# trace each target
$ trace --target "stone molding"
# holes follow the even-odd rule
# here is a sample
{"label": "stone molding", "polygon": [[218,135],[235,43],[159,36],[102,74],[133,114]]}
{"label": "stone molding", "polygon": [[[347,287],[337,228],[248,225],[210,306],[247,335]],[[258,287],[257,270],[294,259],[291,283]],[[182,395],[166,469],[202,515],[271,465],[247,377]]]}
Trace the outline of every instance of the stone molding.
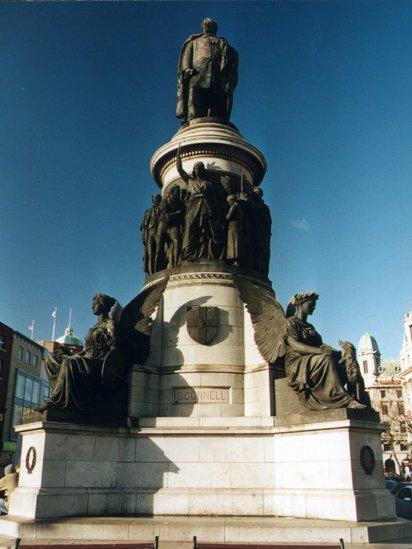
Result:
{"label": "stone molding", "polygon": [[225,263],[212,260],[208,262],[183,264],[176,268],[158,272],[146,278],[142,290],[147,289],[169,276],[169,282],[176,282],[176,283],[196,280],[207,281],[213,281],[228,282],[233,286],[233,273],[260,287],[273,291],[270,280],[264,281],[252,275],[243,273],[240,269],[224,264]]}
{"label": "stone molding", "polygon": [[198,272],[200,273],[181,274],[171,275],[169,280],[172,282],[190,281],[197,280],[213,280],[226,281],[233,285],[233,279],[231,274],[222,273],[216,272]]}
{"label": "stone molding", "polygon": [[[197,148],[193,144],[193,150],[181,154],[182,160],[194,158],[198,156],[224,159],[228,159],[234,161],[242,166],[243,168],[251,170],[254,175],[261,174],[263,170],[260,165],[256,162],[251,163],[250,158],[242,149],[237,149],[232,146],[222,146],[210,145],[209,147]],[[165,175],[170,168],[176,164],[176,158],[171,156],[163,165],[158,175],[154,172],[154,176],[159,178],[160,182],[164,180]],[[263,173],[258,179],[259,183],[263,178]]]}
{"label": "stone molding", "polygon": [[162,187],[165,174],[175,163],[177,149],[180,143],[182,159],[190,159],[197,156],[209,156],[232,160],[249,170],[253,177],[254,185],[260,184],[266,172],[266,161],[262,153],[254,146],[245,140],[234,126],[206,120],[200,120],[192,124],[183,127],[174,135],[170,141],[159,148],[152,157],[150,164],[151,172],[158,185]]}
{"label": "stone molding", "polygon": [[237,429],[244,434],[246,429],[250,434],[261,434],[263,430],[268,434],[311,432],[317,432],[326,430],[339,431],[348,429],[352,432],[382,433],[385,427],[381,424],[353,419],[334,420],[308,423],[297,425],[276,425],[276,416],[262,416],[260,417],[169,417],[143,417],[139,419],[139,428],[113,427],[108,426],[41,421],[30,424],[15,426],[18,433],[33,434],[40,431],[73,433],[80,434],[100,434],[126,437],[131,436],[143,436],[149,433],[159,435],[176,432],[183,434],[191,435],[205,431],[209,433],[213,432],[220,435],[233,434]]}
{"label": "stone molding", "polygon": [[242,374],[246,371],[243,366],[230,365],[224,364],[214,364],[186,364],[177,368],[173,366],[160,368],[160,369],[156,371],[162,375],[169,375],[185,373],[216,373],[221,374],[225,373],[232,374]]}
{"label": "stone molding", "polygon": [[260,363],[262,364],[247,366],[245,366],[244,373],[247,374],[253,373],[255,372],[264,371],[272,369],[270,365],[266,363]]}

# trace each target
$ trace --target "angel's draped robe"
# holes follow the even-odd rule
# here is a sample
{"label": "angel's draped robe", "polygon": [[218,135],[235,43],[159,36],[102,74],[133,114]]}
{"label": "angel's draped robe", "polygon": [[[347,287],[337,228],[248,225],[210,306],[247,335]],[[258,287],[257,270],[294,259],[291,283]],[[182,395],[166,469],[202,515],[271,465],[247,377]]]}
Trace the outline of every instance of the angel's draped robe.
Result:
{"label": "angel's draped robe", "polygon": [[114,324],[112,320],[108,319],[98,323],[90,329],[85,338],[85,347],[82,353],[69,356],[65,355],[49,355],[46,359],[45,364],[47,373],[52,390],[48,402],[55,408],[83,411],[90,409],[94,401],[99,387],[101,370],[105,357],[114,345]]}
{"label": "angel's draped robe", "polygon": [[[301,395],[308,407],[313,410],[320,410],[346,407],[354,399],[344,390],[339,377],[336,361],[333,355],[320,355],[300,353],[287,346],[285,365],[286,374],[288,378],[290,386]],[[314,326],[294,316],[287,319],[288,327],[288,335],[300,342],[313,347],[321,347],[323,338],[316,331]]]}

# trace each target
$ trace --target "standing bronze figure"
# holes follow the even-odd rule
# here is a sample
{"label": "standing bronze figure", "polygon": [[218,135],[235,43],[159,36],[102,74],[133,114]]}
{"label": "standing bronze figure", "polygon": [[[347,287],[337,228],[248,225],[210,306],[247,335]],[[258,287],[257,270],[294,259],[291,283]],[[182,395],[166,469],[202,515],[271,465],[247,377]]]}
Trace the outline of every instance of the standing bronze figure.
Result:
{"label": "standing bronze figure", "polygon": [[156,241],[158,225],[159,207],[161,200],[161,196],[157,194],[152,196],[152,207],[147,210],[146,211],[141,225],[142,239],[144,247],[144,267],[145,273],[150,275],[154,273],[155,271],[156,249],[157,251]]}
{"label": "standing bronze figure", "polygon": [[202,22],[202,33],[189,36],[182,47],[179,61],[177,95],[177,105],[176,116],[186,121],[200,117],[217,117],[229,121],[233,100],[233,93],[237,83],[238,61],[238,55],[236,51],[224,38],[216,36],[218,26],[216,22],[209,18],[205,18]]}
{"label": "standing bronze figure", "polygon": [[217,253],[215,249],[220,242],[222,236],[220,231],[216,212],[219,211],[213,185],[208,179],[208,173],[203,162],[196,162],[193,168],[192,174],[188,174],[183,168],[180,153],[180,145],[176,157],[176,167],[178,172],[187,185],[187,194],[188,198],[184,225],[182,249],[182,260],[195,261],[202,259],[215,259]]}
{"label": "standing bronze figure", "polygon": [[244,244],[243,240],[244,228],[244,215],[237,196],[232,194],[227,197],[227,201],[229,206],[229,210],[226,216],[227,221],[229,222],[228,227],[226,253],[226,257],[229,262],[235,266],[241,266],[243,257],[242,253]]}
{"label": "standing bronze figure", "polygon": [[254,199],[253,204],[253,209],[252,222],[253,228],[259,236],[258,238],[254,240],[253,255],[253,269],[263,274],[267,278],[269,273],[270,251],[271,229],[272,221],[269,207],[265,203],[263,199],[263,190],[259,187],[255,187],[253,190],[253,195]]}

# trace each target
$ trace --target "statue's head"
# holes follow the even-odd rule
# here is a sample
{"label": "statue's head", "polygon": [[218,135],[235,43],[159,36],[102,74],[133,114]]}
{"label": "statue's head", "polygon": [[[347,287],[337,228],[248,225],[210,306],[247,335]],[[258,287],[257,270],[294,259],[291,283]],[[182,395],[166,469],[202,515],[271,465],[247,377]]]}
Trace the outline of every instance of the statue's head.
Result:
{"label": "statue's head", "polygon": [[174,185],[169,191],[169,192],[168,196],[169,200],[175,201],[179,199],[180,197],[180,188],[178,185]]}
{"label": "statue's head", "polygon": [[216,35],[218,29],[218,25],[217,24],[213,19],[209,18],[204,18],[201,23],[202,31],[205,35],[206,34],[214,36]]}
{"label": "statue's head", "polygon": [[113,306],[115,305],[116,299],[110,296],[104,294],[100,293],[96,293],[93,299],[92,309],[94,314],[98,315],[103,314],[108,314]]}
{"label": "statue's head", "polygon": [[154,205],[158,205],[160,203],[161,199],[161,195],[157,194],[153,195],[152,196],[152,202]]}
{"label": "statue's head", "polygon": [[263,190],[259,187],[254,187],[253,191],[256,196],[261,199],[263,196]]}
{"label": "statue's head", "polygon": [[236,196],[233,194],[229,195],[228,194],[226,201],[227,199],[227,201],[229,205],[233,205],[236,201]]}
{"label": "statue's head", "polygon": [[203,162],[196,162],[193,167],[193,176],[196,177],[200,177],[204,175],[206,170]]}
{"label": "statue's head", "polygon": [[301,292],[295,294],[289,302],[287,309],[286,316],[289,317],[295,313],[296,309],[301,308],[303,312],[309,315],[312,314],[316,306],[316,302],[320,296],[314,292]]}

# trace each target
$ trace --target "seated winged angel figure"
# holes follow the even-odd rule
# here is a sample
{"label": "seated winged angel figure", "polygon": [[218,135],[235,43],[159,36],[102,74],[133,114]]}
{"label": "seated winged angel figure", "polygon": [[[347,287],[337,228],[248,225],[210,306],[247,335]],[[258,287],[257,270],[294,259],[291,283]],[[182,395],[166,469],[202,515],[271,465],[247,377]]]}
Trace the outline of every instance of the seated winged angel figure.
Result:
{"label": "seated winged angel figure", "polygon": [[[78,412],[111,414],[116,411],[121,414],[126,414],[127,400],[127,371],[134,364],[144,364],[150,352],[150,335],[152,323],[152,316],[164,292],[168,276],[155,284],[145,289],[126,306],[122,309],[114,298],[104,294],[98,293],[94,296],[92,308],[94,314],[98,316],[98,321],[89,331],[85,338],[85,346],[83,350],[73,355],[53,354],[47,356],[45,364],[51,388],[51,395],[37,411],[41,412],[51,409],[69,410]],[[117,318],[113,318],[113,312],[117,304]]]}
{"label": "seated winged angel figure", "polygon": [[279,360],[283,360],[289,386],[298,393],[302,402],[311,410],[322,410],[336,408],[362,409],[370,405],[367,394],[364,390],[363,382],[353,345],[347,342],[339,342],[343,348],[343,353],[323,343],[322,338],[313,325],[307,322],[307,317],[314,312],[318,295],[313,292],[304,292],[295,294],[289,304],[285,314],[272,291],[256,285],[242,277],[237,276],[235,282],[241,297],[250,313],[254,329],[255,341],[262,356],[268,363],[273,364]]}

